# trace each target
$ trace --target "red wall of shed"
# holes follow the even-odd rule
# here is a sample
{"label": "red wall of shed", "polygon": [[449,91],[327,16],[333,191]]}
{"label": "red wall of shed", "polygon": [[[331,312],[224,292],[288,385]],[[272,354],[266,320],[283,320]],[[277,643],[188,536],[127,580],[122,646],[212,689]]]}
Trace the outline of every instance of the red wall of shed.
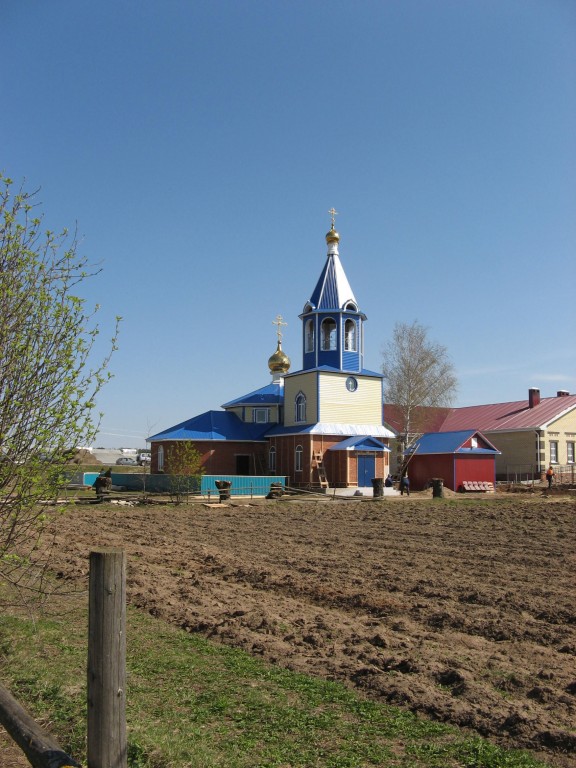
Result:
{"label": "red wall of shed", "polygon": [[454,456],[451,454],[439,454],[435,455],[416,455],[412,457],[408,466],[408,473],[411,489],[416,491],[423,490],[428,487],[432,478],[442,478],[445,487],[453,489],[454,465]]}
{"label": "red wall of shed", "polygon": [[488,455],[456,455],[456,478],[454,490],[458,490],[462,485],[464,480],[468,481],[495,482],[495,457],[492,453]]}

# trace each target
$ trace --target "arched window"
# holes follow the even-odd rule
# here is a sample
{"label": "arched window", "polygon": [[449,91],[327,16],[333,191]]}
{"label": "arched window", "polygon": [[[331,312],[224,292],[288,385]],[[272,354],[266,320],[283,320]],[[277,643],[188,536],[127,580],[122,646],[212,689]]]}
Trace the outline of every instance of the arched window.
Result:
{"label": "arched window", "polygon": [[300,423],[306,421],[306,398],[304,393],[300,392],[296,395],[295,402],[295,422]]}
{"label": "arched window", "polygon": [[158,446],[157,455],[157,468],[160,472],[164,470],[164,447],[161,445]]}
{"label": "arched window", "polygon": [[352,319],[347,319],[345,322],[345,351],[357,351],[357,327],[356,322]]}
{"label": "arched window", "polygon": [[314,320],[310,319],[306,321],[305,332],[305,352],[312,352],[314,349]]}
{"label": "arched window", "polygon": [[269,450],[268,467],[270,472],[276,472],[276,449],[273,445]]}
{"label": "arched window", "polygon": [[321,330],[321,334],[322,350],[324,351],[337,350],[337,331],[336,322],[331,318],[327,318],[322,321]]}
{"label": "arched window", "polygon": [[301,472],[303,467],[303,449],[301,445],[297,445],[295,449],[295,471]]}

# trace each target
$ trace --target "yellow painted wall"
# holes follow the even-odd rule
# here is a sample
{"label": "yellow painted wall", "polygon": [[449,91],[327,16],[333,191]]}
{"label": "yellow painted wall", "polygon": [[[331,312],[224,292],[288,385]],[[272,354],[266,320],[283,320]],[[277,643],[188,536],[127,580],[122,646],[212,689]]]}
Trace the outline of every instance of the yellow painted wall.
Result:
{"label": "yellow painted wall", "polygon": [[533,465],[536,469],[537,461],[536,435],[534,431],[527,432],[486,432],[484,433],[488,439],[503,455],[496,455],[496,475],[506,474],[508,467],[523,465]]}
{"label": "yellow painted wall", "polygon": [[253,413],[254,409],[263,408],[268,408],[269,412],[269,423],[278,423],[278,406],[260,405],[262,406],[248,406],[246,407],[238,406],[225,409],[228,412],[233,413],[246,423],[253,423]]}
{"label": "yellow painted wall", "polygon": [[338,374],[319,372],[320,407],[320,421],[324,423],[375,424],[382,425],[382,385],[380,379],[364,377],[357,375],[355,377],[359,385],[355,392],[349,392],[346,387],[346,380],[349,374]]}
{"label": "yellow painted wall", "polygon": [[548,466],[550,456],[549,447],[549,442],[555,439],[558,443],[558,463],[562,465],[567,463],[567,442],[576,442],[576,410],[575,410],[549,424],[546,435],[546,461]]}
{"label": "yellow painted wall", "polygon": [[[537,439],[535,429],[515,432],[485,432],[488,439],[502,452],[502,456],[496,456],[496,474],[505,474],[507,466],[530,464],[536,467],[538,463],[537,448]],[[558,441],[558,463],[562,465],[567,463],[567,442],[576,442],[576,411],[572,411],[549,425],[547,430],[543,431],[540,438],[540,452],[541,456],[540,465],[541,470],[548,466],[550,462],[550,440]]]}
{"label": "yellow painted wall", "polygon": [[306,424],[312,424],[318,422],[318,409],[317,388],[316,383],[318,374],[315,372],[310,372],[291,377],[287,377],[284,382],[284,422],[286,426],[294,426],[295,422],[295,399],[298,393],[302,391],[306,397]]}
{"label": "yellow painted wall", "polygon": [[271,406],[265,405],[263,406],[252,406],[246,407],[245,414],[245,421],[249,423],[253,422],[253,411],[263,408],[267,408],[269,411],[269,423],[276,423],[278,420],[278,406]]}

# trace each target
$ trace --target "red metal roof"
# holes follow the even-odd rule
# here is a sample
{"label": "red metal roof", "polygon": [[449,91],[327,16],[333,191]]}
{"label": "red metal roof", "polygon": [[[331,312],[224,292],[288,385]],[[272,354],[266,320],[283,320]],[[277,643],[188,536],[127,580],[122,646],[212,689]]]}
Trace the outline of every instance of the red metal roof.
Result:
{"label": "red metal roof", "polygon": [[528,400],[495,404],[464,407],[451,409],[438,431],[445,432],[472,428],[483,431],[504,431],[538,429],[543,428],[566,412],[576,407],[576,394],[567,396],[542,398],[539,404],[532,408],[529,407]]}
{"label": "red metal roof", "polygon": [[[576,395],[566,395],[541,399],[538,405],[530,409],[528,399],[512,402],[454,408],[415,408],[412,424],[414,432],[446,432],[472,429],[484,432],[539,429],[543,428],[566,412],[576,408]],[[393,404],[384,404],[384,422],[398,433],[402,431],[402,416],[400,407]]]}
{"label": "red metal roof", "polygon": [[[451,412],[451,408],[429,407],[416,407],[412,416],[412,431],[417,433],[422,432],[435,432],[439,431],[448,414]],[[399,406],[385,403],[384,408],[384,423],[398,433],[403,432],[403,419],[402,410]]]}

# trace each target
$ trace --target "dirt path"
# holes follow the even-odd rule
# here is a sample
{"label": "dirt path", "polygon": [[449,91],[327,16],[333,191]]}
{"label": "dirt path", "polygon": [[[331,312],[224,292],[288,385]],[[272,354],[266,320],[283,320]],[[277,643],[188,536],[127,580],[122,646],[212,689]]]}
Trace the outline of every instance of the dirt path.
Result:
{"label": "dirt path", "polygon": [[131,603],[183,628],[244,649],[285,667],[351,683],[373,696],[472,729],[503,744],[546,753],[546,759],[558,766],[576,766],[576,607],[574,601],[576,503],[572,500],[510,498],[438,500],[413,497],[380,501],[234,502],[229,506],[209,505],[124,507],[105,505],[79,507],[57,522],[57,568],[65,579],[86,579],[89,550],[100,545],[122,546],[129,556],[128,590]]}

